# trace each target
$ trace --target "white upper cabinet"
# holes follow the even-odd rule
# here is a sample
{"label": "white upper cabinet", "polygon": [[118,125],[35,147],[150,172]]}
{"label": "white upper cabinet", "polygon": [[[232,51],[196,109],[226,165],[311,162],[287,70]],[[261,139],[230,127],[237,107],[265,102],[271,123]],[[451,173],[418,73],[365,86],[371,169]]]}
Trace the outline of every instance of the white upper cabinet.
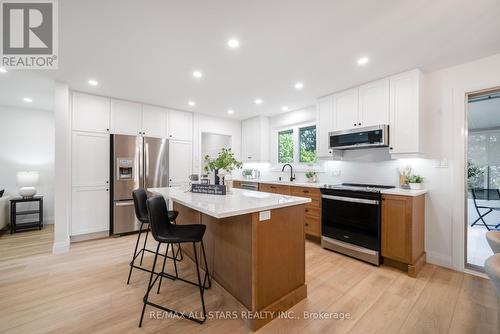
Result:
{"label": "white upper cabinet", "polygon": [[420,82],[421,72],[418,70],[414,70],[390,77],[390,148],[390,154],[411,154],[420,153],[419,138],[419,120]]}
{"label": "white upper cabinet", "polygon": [[141,117],[142,105],[140,104],[127,101],[112,99],[111,102],[111,116],[110,120],[111,124],[111,132],[117,134],[135,135],[142,134],[141,127]]}
{"label": "white upper cabinet", "polygon": [[317,101],[317,108],[316,112],[317,122],[316,142],[317,148],[317,157],[327,157],[331,156],[331,152],[329,148],[329,132],[334,130],[334,122],[332,106],[332,96],[328,96],[322,98]]}
{"label": "white upper cabinet", "polygon": [[248,162],[261,162],[269,161],[269,131],[270,133],[269,119],[266,117],[259,116],[242,121],[242,160]]}
{"label": "white upper cabinet", "polygon": [[153,106],[147,105],[143,105],[142,110],[142,131],[145,136],[152,137],[163,138],[167,137],[167,124],[168,110],[164,108]]}
{"label": "white upper cabinet", "polygon": [[109,134],[105,134],[86,132],[72,132],[72,187],[91,186],[105,186],[109,185],[109,167],[110,153],[109,149],[110,145],[110,138]]}
{"label": "white upper cabinet", "polygon": [[359,87],[359,113],[358,126],[368,126],[389,124],[389,79],[385,79],[366,84]]}
{"label": "white upper cabinet", "polygon": [[169,110],[168,113],[167,127],[168,129],[168,138],[171,139],[190,141],[192,141],[193,133],[192,134],[193,122],[193,117],[192,113],[188,112],[173,110]]}
{"label": "white upper cabinet", "polygon": [[355,88],[339,93],[333,95],[333,109],[335,117],[334,125],[336,130],[343,130],[353,128],[359,126],[358,113],[358,88]]}
{"label": "white upper cabinet", "polygon": [[169,140],[169,186],[179,186],[184,185],[189,183],[189,175],[192,174],[192,143],[187,141]]}
{"label": "white upper cabinet", "polygon": [[72,95],[72,130],[106,133],[108,133],[110,128],[110,100],[111,99],[92,95],[74,92]]}

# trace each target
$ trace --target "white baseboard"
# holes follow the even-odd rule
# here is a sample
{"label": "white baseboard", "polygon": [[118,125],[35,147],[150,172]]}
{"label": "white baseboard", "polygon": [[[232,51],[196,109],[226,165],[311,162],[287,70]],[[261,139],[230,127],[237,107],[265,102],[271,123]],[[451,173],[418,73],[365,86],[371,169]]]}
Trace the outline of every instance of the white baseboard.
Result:
{"label": "white baseboard", "polygon": [[68,252],[70,248],[70,241],[68,237],[68,240],[63,242],[55,242],[53,245],[53,254],[60,254]]}
{"label": "white baseboard", "polygon": [[456,270],[453,266],[452,256],[445,255],[438,253],[430,251],[426,251],[426,262],[451,269]]}

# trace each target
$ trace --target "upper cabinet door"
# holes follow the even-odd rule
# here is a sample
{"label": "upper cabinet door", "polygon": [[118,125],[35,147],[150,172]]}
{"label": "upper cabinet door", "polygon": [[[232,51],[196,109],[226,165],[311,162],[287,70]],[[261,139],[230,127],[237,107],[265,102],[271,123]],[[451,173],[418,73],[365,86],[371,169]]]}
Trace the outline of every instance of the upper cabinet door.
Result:
{"label": "upper cabinet door", "polygon": [[389,124],[389,80],[387,79],[374,82],[359,87],[359,112],[360,118],[358,124],[361,123],[361,126],[368,126],[385,124]]}
{"label": "upper cabinet door", "polygon": [[163,138],[167,137],[167,120],[168,110],[163,108],[152,106],[147,105],[143,105],[142,114],[142,131],[145,136],[152,137]]}
{"label": "upper cabinet door", "polygon": [[102,97],[75,92],[72,95],[72,130],[95,132],[108,133],[110,128],[110,99]]}
{"label": "upper cabinet door", "polygon": [[334,123],[332,105],[332,96],[322,98],[317,101],[317,132],[316,136],[317,150],[317,157],[326,157],[331,156],[329,148],[329,135],[328,133],[334,129]]}
{"label": "upper cabinet door", "polygon": [[416,153],[420,153],[419,140],[419,111],[420,89],[420,70],[414,70],[412,71],[403,73],[390,78],[390,153],[397,154]]}
{"label": "upper cabinet door", "polygon": [[358,88],[355,88],[333,95],[333,107],[335,118],[335,130],[342,130],[354,128],[359,126],[358,115]]}
{"label": "upper cabinet door", "polygon": [[109,146],[110,148],[110,136],[105,134],[86,132],[72,132],[72,187],[87,186],[109,186],[110,173],[109,169],[110,155]]}
{"label": "upper cabinet door", "polygon": [[169,186],[177,186],[184,185],[189,183],[189,175],[192,174],[192,143],[187,141],[169,140]]}
{"label": "upper cabinet door", "polygon": [[168,119],[167,123],[168,131],[168,138],[171,139],[190,141],[192,141],[192,137],[193,117],[192,113],[174,110],[168,110]]}
{"label": "upper cabinet door", "polygon": [[137,103],[130,102],[121,100],[111,99],[111,129],[112,133],[118,134],[133,135],[141,134],[141,117],[142,105]]}

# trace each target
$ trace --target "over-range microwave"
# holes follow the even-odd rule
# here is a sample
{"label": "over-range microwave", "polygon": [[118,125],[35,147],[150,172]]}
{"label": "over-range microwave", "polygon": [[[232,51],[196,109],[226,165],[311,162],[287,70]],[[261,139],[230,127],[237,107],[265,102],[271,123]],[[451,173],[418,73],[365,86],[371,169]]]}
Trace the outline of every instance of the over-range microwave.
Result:
{"label": "over-range microwave", "polygon": [[380,147],[385,147],[389,146],[389,125],[377,125],[375,126],[361,127],[352,129],[329,132],[329,148],[333,150],[347,150]]}

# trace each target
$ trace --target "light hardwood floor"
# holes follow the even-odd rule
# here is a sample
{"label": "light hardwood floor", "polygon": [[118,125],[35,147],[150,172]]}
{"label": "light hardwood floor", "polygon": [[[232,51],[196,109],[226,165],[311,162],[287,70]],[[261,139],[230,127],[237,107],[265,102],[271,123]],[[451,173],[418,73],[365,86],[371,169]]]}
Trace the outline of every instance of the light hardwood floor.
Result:
{"label": "light hardwood floor", "polygon": [[[135,241],[135,236],[97,240],[73,244],[69,253],[58,255],[51,255],[52,231],[50,227],[40,232],[27,232],[0,236],[0,332],[5,333],[217,333],[250,333],[243,320],[210,319],[202,326],[183,319],[153,319],[150,312],[157,311],[147,307],[143,329],[137,327],[142,305],[142,299],[149,275],[144,272],[134,270],[130,286],[126,284],[128,265]],[[386,267],[377,267],[322,249],[316,244],[308,241],[306,245],[306,282],[308,286],[308,298],[291,308],[298,319],[277,319],[260,329],[259,333],[497,333],[497,307],[494,289],[488,280],[427,264],[415,280],[397,270]],[[165,280],[159,295],[153,294],[153,300],[177,309],[199,311],[199,295],[196,288],[182,283]],[[206,292],[207,311],[243,311],[242,307],[224,290],[216,285]],[[344,312],[350,315],[348,320],[309,320],[303,318],[304,312]],[[194,279],[193,263],[186,259],[180,266],[180,273]],[[151,265],[152,255],[145,257],[145,265]]]}

